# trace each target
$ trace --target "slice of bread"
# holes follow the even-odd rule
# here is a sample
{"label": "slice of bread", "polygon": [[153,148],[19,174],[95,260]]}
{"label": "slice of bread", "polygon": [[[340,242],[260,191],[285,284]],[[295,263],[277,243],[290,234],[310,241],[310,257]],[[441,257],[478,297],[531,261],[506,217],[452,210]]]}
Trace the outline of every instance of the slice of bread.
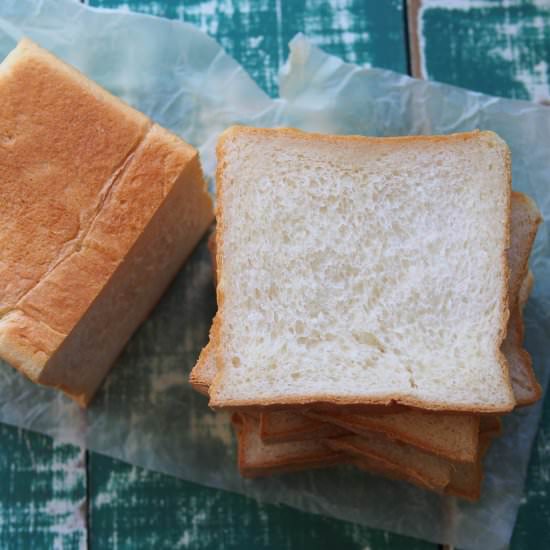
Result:
{"label": "slice of bread", "polygon": [[198,359],[189,376],[189,381],[192,387],[198,392],[204,395],[208,396],[209,390],[216,373],[216,368],[215,355],[211,341],[209,341],[207,345],[202,349]]}
{"label": "slice of bread", "polygon": [[459,464],[454,467],[451,473],[451,479],[449,484],[445,489],[446,494],[463,498],[472,501],[477,501],[480,497],[483,478],[483,459],[490,445],[491,437],[487,434],[480,433],[479,454],[478,460],[473,464]]}
{"label": "slice of bread", "polygon": [[500,417],[491,415],[484,415],[480,417],[480,433],[493,438],[501,435],[502,431],[502,422]]}
{"label": "slice of bread", "polygon": [[433,487],[430,481],[425,479],[423,475],[419,474],[413,469],[405,470],[389,461],[379,458],[363,456],[359,458],[356,456],[351,459],[351,463],[359,469],[369,473],[395,480],[405,481],[424,489],[439,492],[443,491],[443,487]]}
{"label": "slice of bread", "polygon": [[364,458],[384,461],[402,472],[408,477],[417,480],[423,487],[441,491],[450,483],[452,467],[452,463],[428,453],[422,451],[412,446],[389,439],[379,435],[365,433],[361,436],[355,435],[345,436],[322,440],[326,445],[333,450],[351,455],[360,460]]}
{"label": "slice of bread", "polygon": [[[519,406],[529,404],[537,400],[540,394],[540,389],[531,365],[531,360],[526,351],[521,349],[523,340],[523,323],[521,317],[521,311],[535,282],[531,270],[526,273],[528,260],[536,232],[541,219],[540,214],[534,202],[522,193],[512,192],[512,209],[511,246],[508,252],[511,268],[509,283],[509,303],[514,305],[517,295],[520,313],[518,318],[517,310],[510,316],[507,332],[516,330],[515,334],[510,334],[503,344],[506,358],[509,364],[514,394]],[[196,366],[191,372],[190,381],[201,393],[208,394],[207,388],[212,383],[216,371],[214,358],[206,360],[209,350],[200,356]],[[215,232],[210,235],[208,244],[211,253],[214,279],[216,276],[216,255]],[[390,407],[384,407],[372,413],[380,412],[389,413],[393,412]],[[523,278],[518,293],[518,281]],[[213,334],[216,321],[214,321],[211,331]],[[321,411],[325,414],[331,411]],[[285,438],[285,433],[280,435]]]}
{"label": "slice of bread", "polygon": [[540,223],[542,219],[536,204],[526,195],[519,193],[513,193],[512,201],[511,222],[513,229],[511,235],[511,246],[509,252],[510,273],[509,286],[510,317],[506,336],[502,346],[502,350],[506,357],[510,366],[510,373],[517,405],[524,406],[532,404],[538,400],[542,394],[541,388],[536,379],[531,363],[531,357],[523,347],[523,329],[522,308],[527,299],[533,283],[533,278],[529,276],[528,262],[532,246]]}
{"label": "slice of bread", "polygon": [[480,442],[479,458],[472,464],[458,464],[451,469],[449,484],[442,488],[434,488],[424,479],[426,478],[413,469],[405,469],[393,463],[381,458],[368,457],[354,458],[351,462],[358,468],[381,476],[409,482],[422,488],[444,493],[450,496],[455,496],[472,501],[479,501],[483,476],[482,460],[490,444],[490,438],[482,435]]}
{"label": "slice of bread", "polygon": [[356,414],[343,411],[341,413],[308,411],[306,415],[312,418],[325,422],[331,423],[359,435],[370,434],[374,432],[381,433],[392,439],[412,445],[429,453],[457,462],[472,462],[477,459],[479,426],[480,421],[478,415],[452,415],[411,410],[403,413],[387,414]]}
{"label": "slice of bread", "polygon": [[533,288],[535,282],[533,272],[529,269],[521,285],[519,293],[519,300],[520,310],[523,310],[528,300]]}
{"label": "slice of bread", "polygon": [[[423,460],[424,455],[408,445],[403,445],[387,439],[373,436],[378,442],[373,445],[369,444],[369,438],[363,438],[362,443],[352,445],[351,453],[347,445],[344,453],[337,456],[325,456],[313,440],[268,444],[259,437],[259,420],[246,414],[235,413],[232,418],[238,436],[239,448],[239,463],[242,474],[248,477],[254,477],[295,471],[309,468],[309,463],[316,467],[323,467],[338,464],[351,463],[362,469],[387,477],[408,481],[423,488],[458,496],[471,500],[478,500],[480,491],[482,476],[482,458],[489,444],[495,425],[495,417],[485,416],[480,434],[480,448],[476,462],[469,464],[459,464],[437,460],[436,467],[430,467],[432,462]],[[324,442],[336,447],[341,438],[336,437]]]}
{"label": "slice of bread", "polygon": [[255,477],[277,473],[283,473],[307,469],[327,467],[332,465],[344,463],[347,459],[346,455],[328,448],[319,441],[315,440],[299,441],[269,445],[264,443],[260,436],[260,427],[259,420],[248,415],[235,413],[232,418],[237,433],[238,445],[238,463],[241,474],[246,477]]}
{"label": "slice of bread", "polygon": [[313,418],[309,418],[301,414],[291,411],[272,411],[260,414],[260,436],[265,443],[275,443],[299,440],[318,439],[349,434],[349,430],[344,429],[332,423],[320,422]]}
{"label": "slice of bread", "polygon": [[291,130],[272,130],[235,127],[224,132],[218,144],[218,175],[217,243],[219,324],[215,335],[217,374],[209,394],[212,408],[331,405],[398,404],[434,410],[476,412],[509,412],[515,404],[506,363],[500,351],[508,317],[507,300],[510,199],[510,156],[506,144],[490,131],[431,137],[375,138],[313,135]]}
{"label": "slice of bread", "polygon": [[23,39],[0,65],[0,163],[3,169],[0,184],[0,356],[35,382],[60,389],[83,406],[88,403],[133,332],[147,316],[211,222],[214,210],[202,176],[197,150],[171,134],[29,40]]}
{"label": "slice of bread", "polygon": [[[415,445],[427,451],[458,462],[471,462],[475,460],[478,446],[478,419],[472,416],[439,414],[435,416],[421,412],[409,411],[392,414],[363,414],[344,411],[307,411],[311,418],[315,418],[320,421],[315,424],[299,415],[294,416],[288,411],[262,413],[262,437],[268,442],[287,441],[305,437],[316,437],[325,430],[330,430],[324,423],[329,422],[360,434],[366,430],[384,433],[398,440]],[[511,304],[515,301],[514,295],[521,273],[526,267],[536,229],[540,218],[534,203],[520,193],[512,193],[512,246],[509,252],[512,267],[510,280]],[[538,385],[531,368],[529,355],[519,349],[520,344],[517,339],[506,350],[514,380],[522,381],[522,386],[514,383],[514,390],[520,399],[523,391],[535,396]],[[215,362],[209,343],[191,374],[190,381],[200,391],[206,394],[216,372]],[[510,330],[515,330],[513,323],[517,319],[513,315],[509,322]],[[211,250],[215,252],[215,241],[211,239]],[[522,301],[527,298],[525,291]]]}

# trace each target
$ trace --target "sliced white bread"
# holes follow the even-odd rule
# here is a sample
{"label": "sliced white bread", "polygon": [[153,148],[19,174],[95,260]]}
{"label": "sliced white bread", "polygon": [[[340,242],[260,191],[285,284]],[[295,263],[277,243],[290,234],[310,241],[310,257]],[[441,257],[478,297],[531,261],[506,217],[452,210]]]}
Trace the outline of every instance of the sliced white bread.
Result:
{"label": "sliced white bread", "polygon": [[526,195],[519,193],[513,193],[512,201],[511,222],[513,229],[511,233],[511,246],[508,254],[510,267],[509,294],[510,317],[506,336],[502,346],[502,350],[506,357],[510,366],[510,373],[517,406],[529,405],[540,399],[542,392],[532,368],[530,355],[523,347],[523,326],[522,309],[527,299],[533,284],[533,278],[529,276],[528,262],[532,246],[540,223],[542,218],[536,204]]}
{"label": "sliced white bread", "polygon": [[260,425],[258,419],[248,415],[235,413],[232,418],[237,433],[238,445],[238,463],[241,474],[246,477],[254,477],[308,469],[325,467],[345,462],[348,458],[343,454],[328,448],[318,440],[296,441],[271,445],[264,444],[260,436]]}
{"label": "sliced white bread", "polygon": [[534,277],[533,272],[529,269],[521,285],[519,293],[519,301],[520,309],[523,310],[528,300],[533,288],[535,280]]}
{"label": "sliced white bread", "polygon": [[378,460],[382,460],[405,473],[413,479],[421,480],[420,484],[424,487],[441,491],[449,484],[451,477],[452,463],[446,460],[420,450],[415,447],[392,440],[380,435],[364,433],[362,436],[354,435],[322,440],[332,450],[348,454],[360,460],[364,458]]}
{"label": "sliced white bread", "polygon": [[459,464],[452,468],[449,482],[443,489],[431,487],[423,475],[419,474],[415,469],[405,469],[385,459],[370,457],[353,458],[352,463],[358,468],[375,474],[394,479],[403,480],[429,490],[433,490],[472,501],[477,501],[480,497],[483,474],[482,460],[490,444],[490,437],[483,434],[480,438],[480,448],[476,462],[468,464]]}
{"label": "sliced white bread", "polygon": [[444,492],[449,495],[460,497],[472,501],[477,501],[480,497],[483,478],[483,459],[490,445],[492,436],[490,434],[480,432],[480,438],[478,460],[473,464],[457,464],[453,469],[451,473],[451,480]]}
{"label": "sliced white bread", "polygon": [[[512,221],[511,234],[511,246],[508,252],[510,266],[509,291],[509,303],[514,305],[518,301],[520,316],[513,310],[508,323],[507,333],[514,330],[503,343],[503,351],[509,364],[514,394],[519,406],[529,404],[537,400],[540,395],[540,389],[531,365],[531,360],[526,351],[522,349],[523,335],[523,326],[521,311],[532,289],[534,282],[533,274],[528,268],[528,260],[540,220],[540,214],[534,202],[524,194],[513,191],[511,214]],[[210,348],[202,353],[190,376],[190,383],[201,393],[207,394],[215,374],[215,358],[210,356]],[[210,236],[208,243],[211,254],[214,280],[216,278],[216,254],[215,231]],[[379,411],[386,413],[393,412],[388,406]],[[522,281],[518,292],[518,283],[521,279]],[[214,319],[212,334],[216,323]],[[322,411],[326,414],[330,411]]]}
{"label": "sliced white bread", "polygon": [[[480,448],[476,462],[468,464],[460,464],[432,459],[422,460],[425,455],[413,447],[379,437],[363,438],[362,443],[341,446],[345,453],[336,456],[323,454],[316,442],[310,440],[268,444],[260,438],[258,419],[245,414],[236,414],[232,418],[238,435],[239,449],[239,465],[243,476],[254,477],[289,472],[315,467],[323,467],[338,464],[351,463],[362,469],[387,477],[405,480],[424,488],[473,500],[479,498],[482,476],[482,458],[493,435],[498,418],[487,416],[483,418],[480,440]],[[342,438],[335,437],[324,442],[337,447]],[[369,444],[374,438],[375,444]]]}
{"label": "sliced white bread", "polygon": [[[374,432],[383,434],[392,439],[412,445],[431,454],[438,455],[446,459],[458,462],[474,462],[477,458],[479,442],[479,429],[480,417],[476,415],[452,415],[418,411],[411,410],[407,412],[391,414],[357,414],[344,411],[340,413],[334,412],[309,411],[305,414],[311,418],[330,423],[359,435],[368,435]],[[263,413],[262,417],[272,413]]]}
{"label": "sliced white bread", "polygon": [[192,387],[198,392],[204,395],[208,396],[209,390],[216,373],[216,368],[215,355],[211,341],[211,339],[203,349],[202,349],[198,359],[189,376],[189,381]]}
{"label": "sliced white bread", "polygon": [[[366,431],[375,431],[384,433],[395,439],[415,445],[425,450],[458,462],[471,462],[475,460],[478,446],[478,418],[474,416],[440,414],[435,415],[419,411],[408,411],[391,414],[363,414],[344,411],[308,411],[309,420],[290,411],[273,411],[262,414],[261,430],[262,438],[268,442],[283,442],[308,437],[312,438],[339,433],[324,423],[329,422],[344,429],[358,433]],[[510,281],[510,303],[514,302],[520,272],[526,268],[531,246],[539,220],[538,212],[532,201],[519,193],[512,193],[512,246],[509,252],[512,267]],[[526,391],[531,395],[536,395],[537,384],[532,371],[528,354],[520,349],[520,340],[508,338],[506,352],[511,368],[514,380],[526,381],[521,385],[515,384],[514,389],[520,398]],[[206,394],[216,372],[215,361],[209,344],[202,353],[196,366],[191,373],[190,381],[197,390]],[[509,322],[510,330],[516,330],[513,323],[517,319],[513,315]],[[527,281],[521,302],[525,301],[529,287]],[[210,243],[211,250],[215,251],[215,243],[212,238]],[[312,422],[313,417],[320,422]]]}
{"label": "sliced white bread", "polygon": [[270,411],[272,412],[260,414],[260,436],[265,443],[278,443],[298,440],[319,439],[349,434],[349,430],[340,427],[333,423],[321,422],[317,420],[292,411]]}
{"label": "sliced white bread", "polygon": [[510,200],[510,156],[506,144],[490,131],[445,136],[390,138],[339,137],[307,134],[292,130],[269,130],[235,127],[225,131],[218,144],[218,193],[217,242],[219,322],[215,334],[217,373],[209,394],[212,408],[250,408],[324,405],[387,405],[393,403],[433,410],[480,412],[505,412],[515,405],[506,362],[500,351],[508,317],[507,303]]}

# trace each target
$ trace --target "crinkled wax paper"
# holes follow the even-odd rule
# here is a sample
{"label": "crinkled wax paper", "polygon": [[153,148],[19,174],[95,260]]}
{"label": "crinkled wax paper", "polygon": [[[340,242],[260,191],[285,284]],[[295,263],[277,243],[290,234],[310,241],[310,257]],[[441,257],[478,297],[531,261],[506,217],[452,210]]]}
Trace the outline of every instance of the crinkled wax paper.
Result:
{"label": "crinkled wax paper", "polygon": [[[497,440],[486,459],[486,477],[482,499],[477,505],[440,497],[405,484],[369,476],[347,468],[296,474],[257,481],[242,481],[237,472],[233,436],[226,416],[210,412],[205,398],[192,391],[186,378],[207,338],[215,303],[208,254],[203,241],[148,320],[135,334],[89,411],[83,411],[57,392],[33,385],[6,364],[0,364],[0,420],[82,445],[128,462],[207,485],[253,495],[261,499],[438,542],[451,543],[464,548],[501,548],[509,542],[522,492],[529,455],[540,414],[541,405],[518,411],[505,419],[505,435]],[[235,122],[261,126],[286,125],[324,132],[381,135],[444,133],[480,128],[496,130],[513,149],[513,186],[535,198],[545,217],[550,219],[550,109],[525,102],[494,98],[448,86],[415,80],[395,73],[349,65],[311,46],[303,36],[291,42],[291,56],[280,77],[280,99],[273,100],[263,93],[241,67],[211,39],[190,25],[141,15],[93,10],[71,1],[8,0],[0,7],[0,54],[5,56],[23,33],[78,67],[93,79],[200,148],[204,167],[210,177],[215,167],[214,146],[218,133]],[[533,357],[539,379],[545,388],[549,379],[550,322],[550,255],[547,223],[542,225],[531,262],[537,283],[526,310],[526,344]]]}

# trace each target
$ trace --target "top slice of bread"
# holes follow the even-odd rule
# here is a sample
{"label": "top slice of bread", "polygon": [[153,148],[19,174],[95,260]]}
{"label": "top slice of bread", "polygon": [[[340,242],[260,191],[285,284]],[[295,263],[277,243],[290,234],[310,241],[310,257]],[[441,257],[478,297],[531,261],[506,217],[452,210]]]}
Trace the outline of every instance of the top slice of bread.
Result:
{"label": "top slice of bread", "polygon": [[61,389],[82,405],[87,404],[135,328],[143,321],[213,218],[212,203],[205,186],[196,149],[148,119],[51,54],[26,39],[21,41],[0,66],[0,163],[3,167],[0,195],[0,356],[37,382]]}
{"label": "top slice of bread", "polygon": [[321,136],[290,130],[261,130],[234,126],[223,134],[218,146],[218,213],[217,241],[219,323],[215,336],[217,374],[210,392],[212,408],[237,407],[384,404],[394,403],[434,410],[481,412],[508,412],[515,405],[506,363],[500,351],[508,317],[507,300],[510,209],[510,156],[506,144],[490,131],[432,137],[380,138]]}
{"label": "top slice of bread", "polygon": [[[511,204],[511,245],[508,251],[508,258],[510,267],[509,288],[509,303],[511,307],[511,314],[508,321],[507,334],[502,346],[502,350],[508,363],[512,385],[517,407],[531,404],[540,398],[541,390],[531,365],[531,358],[522,346],[523,338],[523,325],[521,311],[531,291],[534,281],[533,273],[528,270],[528,261],[538,226],[541,220],[540,212],[532,199],[520,192],[513,192]],[[189,377],[190,382],[197,390],[206,395],[214,379],[216,368],[214,351],[209,343],[203,350]],[[208,243],[212,261],[214,279],[216,279],[216,254],[215,231],[210,236]],[[418,431],[430,439],[430,431],[418,426]],[[386,413],[399,412],[384,406],[382,412]],[[286,438],[290,431],[281,432],[281,437]],[[216,319],[214,319],[211,334],[215,332]],[[331,411],[319,411],[326,415]],[[518,292],[518,283],[521,279],[522,281]],[[338,414],[341,418],[341,411],[337,410]],[[409,412],[404,409],[403,414]]]}

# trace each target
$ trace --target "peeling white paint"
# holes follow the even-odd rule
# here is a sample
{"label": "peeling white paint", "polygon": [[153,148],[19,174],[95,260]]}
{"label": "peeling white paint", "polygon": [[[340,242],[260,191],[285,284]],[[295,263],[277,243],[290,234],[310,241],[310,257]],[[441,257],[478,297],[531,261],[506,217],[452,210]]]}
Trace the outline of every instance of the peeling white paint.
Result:
{"label": "peeling white paint", "polygon": [[[502,21],[491,27],[491,31],[495,33],[495,42],[504,41],[506,46],[496,46],[485,53],[489,57],[498,58],[513,65],[513,79],[525,88],[534,102],[546,102],[550,100],[550,75],[548,71],[548,64],[545,60],[541,60],[532,67],[519,65],[520,48],[533,29],[542,41],[546,26],[550,23],[547,18],[540,16],[513,22],[506,13]],[[427,67],[425,54],[427,46],[424,30],[424,21],[427,11],[434,9],[441,9],[466,11],[474,9],[499,9],[521,5],[520,0],[510,0],[497,4],[488,0],[423,0],[417,15],[417,21],[420,69],[423,79],[431,76]],[[546,0],[537,3],[538,7],[550,11],[550,2]]]}
{"label": "peeling white paint", "polygon": [[[54,549],[65,549],[71,541],[71,548],[85,549],[87,536],[86,507],[86,475],[84,450],[53,442],[51,453],[38,452],[33,439],[22,432],[23,443],[26,448],[24,460],[14,462],[11,466],[9,475],[26,480],[30,485],[31,495],[35,484],[46,487],[51,495],[49,499],[38,498],[29,502],[27,498],[21,502],[17,500],[17,494],[13,494],[6,500],[0,498],[0,531],[13,533],[16,538],[18,532],[31,530],[36,534],[43,533],[44,539]],[[37,518],[48,518],[48,521],[37,523]],[[79,546],[74,546],[77,539]]]}

